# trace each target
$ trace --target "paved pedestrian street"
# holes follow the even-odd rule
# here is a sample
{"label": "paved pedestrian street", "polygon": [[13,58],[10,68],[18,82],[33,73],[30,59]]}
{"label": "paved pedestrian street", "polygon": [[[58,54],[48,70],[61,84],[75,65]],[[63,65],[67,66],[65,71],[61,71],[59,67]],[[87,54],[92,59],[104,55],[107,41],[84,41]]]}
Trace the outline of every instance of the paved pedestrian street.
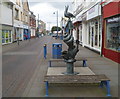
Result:
{"label": "paved pedestrian street", "polygon": [[93,96],[95,99],[108,98],[117,99],[119,96],[119,84],[118,75],[120,60],[120,10],[120,0],[0,0],[0,37],[2,50],[0,51],[1,55],[0,60],[1,66],[0,71],[1,75],[0,90],[0,98],[12,98],[33,98],[31,99],[38,98],[51,98],[70,99],[89,98],[93,99]]}
{"label": "paved pedestrian street", "polygon": [[[45,87],[44,77],[47,73],[48,68],[49,64],[48,62],[52,57],[52,44],[55,43],[62,43],[62,50],[66,50],[67,46],[62,40],[53,38],[50,36],[44,36],[37,39],[32,39],[29,41],[21,41],[19,46],[15,43],[10,44],[8,45],[4,45],[2,49],[3,49],[3,56],[2,54],[3,59],[3,63],[2,67],[3,75],[2,73],[3,79],[2,81],[3,85],[3,97],[45,97],[46,92]],[[106,58],[102,57],[98,54],[93,51],[90,50],[79,45],[79,51],[76,57],[76,59],[83,57],[87,59],[87,67],[88,67],[96,74],[104,74],[111,80],[110,83],[110,88],[112,97],[118,97],[118,64]],[[49,97],[106,97],[106,89],[104,88],[100,88],[98,84],[62,84],[64,85],[58,84],[50,84],[49,91]],[[53,62],[52,65],[55,68],[60,67],[58,68],[62,68],[66,66],[65,62],[61,62],[57,61],[59,62]],[[44,44],[47,44],[47,58],[45,59],[44,60],[43,49]],[[78,61],[74,63],[75,68],[76,67],[82,67],[82,61]],[[60,71],[53,71],[54,73],[58,73]]]}

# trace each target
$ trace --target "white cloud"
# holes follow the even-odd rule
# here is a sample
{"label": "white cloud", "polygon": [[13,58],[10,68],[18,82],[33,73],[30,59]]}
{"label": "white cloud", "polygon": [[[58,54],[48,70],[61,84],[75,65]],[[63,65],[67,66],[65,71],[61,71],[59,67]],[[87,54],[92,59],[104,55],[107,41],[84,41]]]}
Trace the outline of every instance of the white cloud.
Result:
{"label": "white cloud", "polygon": [[[55,22],[54,18],[55,20],[55,15],[53,15],[53,12],[57,10],[57,9],[53,7],[47,3],[39,3],[35,5],[30,8],[31,11],[33,11],[37,18],[38,20],[38,13],[39,15],[39,19],[45,22],[45,23],[50,22],[51,22],[51,24],[55,23]],[[48,26],[47,27],[48,29]]]}
{"label": "white cloud", "polygon": [[[44,21],[46,24],[47,29],[49,29],[53,26],[57,25],[57,17],[56,12],[54,15],[53,13],[57,11],[58,11],[58,22],[59,24],[58,25],[60,26],[60,21],[62,16],[63,18],[64,9],[65,5],[70,4],[70,2],[64,3],[66,2],[56,2],[54,1],[56,0],[52,0],[55,2],[44,2],[42,0],[41,4],[40,2],[36,3],[38,2],[30,2],[30,5],[33,5],[29,7],[31,8],[29,9],[35,14],[37,19],[38,19],[38,13],[39,15],[39,19]],[[51,23],[48,23],[49,22]]]}

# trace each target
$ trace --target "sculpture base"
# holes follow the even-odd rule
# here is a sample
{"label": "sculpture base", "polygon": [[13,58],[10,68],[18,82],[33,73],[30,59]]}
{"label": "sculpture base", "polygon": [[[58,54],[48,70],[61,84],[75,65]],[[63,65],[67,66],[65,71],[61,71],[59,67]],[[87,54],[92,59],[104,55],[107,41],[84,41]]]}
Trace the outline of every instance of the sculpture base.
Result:
{"label": "sculpture base", "polygon": [[[62,73],[66,73],[66,67],[60,67],[56,66],[58,67],[48,67],[47,74],[48,75],[65,75]],[[80,73],[77,75],[94,75],[93,71],[88,67],[74,67],[74,71]]]}
{"label": "sculpture base", "polygon": [[75,75],[79,74],[79,72],[67,73],[69,72],[64,72],[61,74],[68,75]]}

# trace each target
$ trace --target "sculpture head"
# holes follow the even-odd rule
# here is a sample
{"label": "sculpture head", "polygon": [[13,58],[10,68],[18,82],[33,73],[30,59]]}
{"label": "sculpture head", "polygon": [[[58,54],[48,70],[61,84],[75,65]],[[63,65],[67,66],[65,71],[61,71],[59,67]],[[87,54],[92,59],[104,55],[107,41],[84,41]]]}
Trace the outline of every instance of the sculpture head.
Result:
{"label": "sculpture head", "polygon": [[65,11],[67,14],[68,10],[69,6],[67,6],[69,5],[65,6]]}
{"label": "sculpture head", "polygon": [[75,18],[75,17],[72,13],[68,12],[68,10],[69,6],[67,6],[69,5],[65,6],[64,16],[70,19],[71,18]]}

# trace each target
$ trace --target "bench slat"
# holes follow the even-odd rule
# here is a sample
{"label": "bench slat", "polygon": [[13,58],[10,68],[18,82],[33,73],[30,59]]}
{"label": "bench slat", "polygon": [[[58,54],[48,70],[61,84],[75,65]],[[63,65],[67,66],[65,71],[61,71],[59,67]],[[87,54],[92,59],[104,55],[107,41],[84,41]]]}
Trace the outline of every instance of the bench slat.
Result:
{"label": "bench slat", "polygon": [[49,76],[45,76],[45,80],[43,81],[48,81],[50,83],[100,83],[102,81],[109,81],[111,80],[104,75],[51,75]]}
{"label": "bench slat", "polygon": [[[64,61],[64,59],[51,59],[48,61]],[[83,61],[83,60],[87,61],[87,59],[83,58],[78,58],[80,59],[76,59],[76,61]]]}

